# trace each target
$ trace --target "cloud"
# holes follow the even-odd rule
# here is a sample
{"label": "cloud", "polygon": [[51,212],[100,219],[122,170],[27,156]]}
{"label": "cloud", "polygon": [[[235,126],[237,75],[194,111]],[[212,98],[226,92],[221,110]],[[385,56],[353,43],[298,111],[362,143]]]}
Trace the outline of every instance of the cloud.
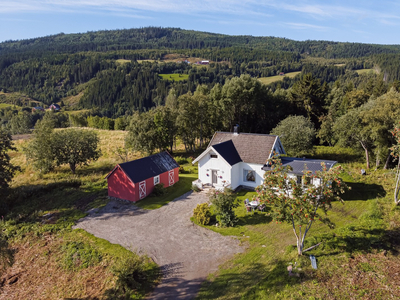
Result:
{"label": "cloud", "polygon": [[283,24],[293,29],[303,30],[308,29],[313,29],[321,31],[325,31],[330,28],[329,27],[319,26],[311,24],[302,23],[298,23],[284,22]]}

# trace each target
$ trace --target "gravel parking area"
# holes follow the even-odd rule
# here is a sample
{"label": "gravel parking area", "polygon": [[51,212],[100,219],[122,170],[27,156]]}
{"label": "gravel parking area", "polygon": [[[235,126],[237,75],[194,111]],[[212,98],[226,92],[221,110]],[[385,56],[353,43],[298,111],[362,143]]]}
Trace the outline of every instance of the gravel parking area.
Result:
{"label": "gravel parking area", "polygon": [[199,290],[201,282],[205,280],[207,275],[217,270],[219,265],[235,254],[244,251],[236,239],[221,235],[193,224],[190,219],[197,204],[207,202],[205,191],[198,193],[189,192],[157,210],[143,210],[131,204],[111,200],[100,212],[91,211],[89,215],[79,221],[75,228],[81,228],[96,236],[138,252],[146,254],[153,258],[155,262],[161,266],[164,275],[161,284],[157,287],[149,298],[154,299],[193,299]]}

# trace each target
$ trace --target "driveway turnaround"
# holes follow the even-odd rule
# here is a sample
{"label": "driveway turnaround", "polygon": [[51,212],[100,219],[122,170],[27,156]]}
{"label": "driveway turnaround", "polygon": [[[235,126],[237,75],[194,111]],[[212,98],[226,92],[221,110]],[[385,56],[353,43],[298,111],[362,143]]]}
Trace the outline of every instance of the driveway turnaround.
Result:
{"label": "driveway turnaround", "polygon": [[102,209],[98,212],[94,211],[90,212],[88,216],[80,220],[74,228],[81,228],[96,236],[121,245],[128,249],[150,256],[163,269],[163,279],[148,299],[192,299],[196,296],[201,284],[206,278],[208,274],[217,270],[219,265],[237,253],[242,252],[243,248],[239,246],[239,242],[232,237],[224,236],[193,224],[190,219],[197,204],[207,202],[206,191],[198,193],[189,192],[160,208],[155,210],[147,210],[141,209],[131,204],[117,201],[111,201]]}

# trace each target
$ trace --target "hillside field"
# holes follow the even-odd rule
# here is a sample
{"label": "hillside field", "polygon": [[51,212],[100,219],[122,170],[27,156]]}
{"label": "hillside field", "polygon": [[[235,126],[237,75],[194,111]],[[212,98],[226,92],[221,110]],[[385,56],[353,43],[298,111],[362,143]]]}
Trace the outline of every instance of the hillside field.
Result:
{"label": "hillside field", "polygon": [[262,82],[262,83],[267,85],[274,82],[283,80],[284,76],[285,77],[293,78],[302,72],[299,71],[297,72],[293,72],[285,73],[285,75],[283,76],[277,75],[275,76],[263,77],[257,79]]}

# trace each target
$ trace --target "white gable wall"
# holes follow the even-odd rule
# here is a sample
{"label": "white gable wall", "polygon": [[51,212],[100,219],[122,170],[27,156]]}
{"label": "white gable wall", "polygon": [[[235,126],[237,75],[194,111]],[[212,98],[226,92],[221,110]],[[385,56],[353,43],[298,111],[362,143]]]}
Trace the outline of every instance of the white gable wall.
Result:
{"label": "white gable wall", "polygon": [[[213,151],[211,151],[200,159],[198,163],[198,170],[199,178],[203,184],[212,184],[212,170],[217,170],[217,185],[223,185],[223,180],[228,181],[232,184],[231,177],[231,167],[228,163],[224,161],[221,156]],[[213,154],[218,155],[218,158],[211,158],[210,155]]]}

